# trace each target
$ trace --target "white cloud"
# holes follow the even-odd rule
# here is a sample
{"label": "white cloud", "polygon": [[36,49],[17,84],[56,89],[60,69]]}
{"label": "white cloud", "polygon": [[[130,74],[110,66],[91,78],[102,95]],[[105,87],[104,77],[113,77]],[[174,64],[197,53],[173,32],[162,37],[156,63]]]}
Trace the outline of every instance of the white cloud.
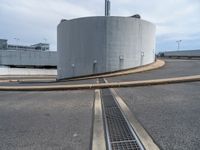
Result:
{"label": "white cloud", "polygon": [[66,18],[68,19],[76,17],[90,16],[96,14],[89,10],[78,5],[68,2],[64,0],[41,0],[43,1],[37,0],[16,0],[14,1],[0,0],[0,14],[1,22],[0,27],[1,29],[0,34],[0,38],[8,38],[11,42],[15,42],[13,37],[19,37],[22,44],[31,44],[34,42],[39,42],[46,37],[51,44],[53,49],[56,49],[56,29],[57,25],[62,18]]}
{"label": "white cloud", "polygon": [[[36,42],[40,42],[43,38],[47,38],[53,47],[53,49],[56,49],[56,29],[57,25],[62,18],[70,19],[73,18],[86,16],[103,15],[104,11],[104,0],[75,0],[77,1],[71,0],[0,0],[0,16],[1,20],[0,29],[0,38],[7,38],[13,43],[13,37],[20,37],[22,42],[29,44]],[[163,40],[168,40],[183,39],[187,40],[196,39],[200,38],[198,35],[200,32],[200,0],[166,0],[168,1],[160,0],[111,0],[112,4],[112,15],[129,16],[137,13],[141,14],[142,18],[154,22],[157,26],[157,30],[158,42],[162,43]],[[161,47],[165,47],[167,45],[161,45]]]}

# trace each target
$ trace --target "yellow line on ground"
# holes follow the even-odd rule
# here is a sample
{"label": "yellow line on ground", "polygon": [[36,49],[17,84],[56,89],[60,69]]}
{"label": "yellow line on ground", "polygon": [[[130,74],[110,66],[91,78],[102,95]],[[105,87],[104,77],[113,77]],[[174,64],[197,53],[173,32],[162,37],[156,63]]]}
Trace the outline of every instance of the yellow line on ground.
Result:
{"label": "yellow line on ground", "polygon": [[191,82],[200,81],[200,75],[194,75],[196,76],[191,76],[179,77],[163,79],[147,80],[138,81],[120,82],[107,83],[95,84],[89,84],[71,85],[56,85],[38,86],[0,86],[0,90],[3,91],[49,91],[68,90],[76,90],[89,89],[93,89],[112,88],[129,87],[146,86],[151,85],[170,84],[176,83]]}

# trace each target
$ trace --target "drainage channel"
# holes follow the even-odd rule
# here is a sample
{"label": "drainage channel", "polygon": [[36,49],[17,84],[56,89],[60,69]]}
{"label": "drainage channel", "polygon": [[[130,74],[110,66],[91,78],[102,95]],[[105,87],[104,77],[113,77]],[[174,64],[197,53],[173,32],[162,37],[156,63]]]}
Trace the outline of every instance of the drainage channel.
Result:
{"label": "drainage channel", "polygon": [[[102,89],[101,92],[102,103],[103,111],[103,115],[105,131],[106,132],[107,148],[110,150],[144,150],[143,146],[142,145],[134,132],[130,124],[125,117],[121,111],[117,103],[110,90],[111,89]],[[101,83],[105,81],[101,80],[100,80]]]}

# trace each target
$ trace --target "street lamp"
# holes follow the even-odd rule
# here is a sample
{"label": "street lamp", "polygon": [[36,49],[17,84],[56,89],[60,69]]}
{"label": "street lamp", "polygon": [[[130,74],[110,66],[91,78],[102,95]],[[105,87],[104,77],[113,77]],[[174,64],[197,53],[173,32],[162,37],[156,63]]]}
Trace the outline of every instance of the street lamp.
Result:
{"label": "street lamp", "polygon": [[[43,38],[44,42],[44,44],[47,44],[47,39],[45,38]],[[44,45],[44,51],[46,51],[46,45]],[[41,47],[43,50],[42,46]]]}
{"label": "street lamp", "polygon": [[15,41],[16,39],[16,49],[18,49],[18,47],[20,39],[18,38],[14,38]]}
{"label": "street lamp", "polygon": [[110,0],[105,0],[105,16],[110,16],[110,8],[111,10],[110,6],[111,8],[111,4]]}
{"label": "street lamp", "polygon": [[179,40],[175,42],[177,42],[177,50],[180,50],[180,44],[182,41],[183,40]]}
{"label": "street lamp", "polygon": [[19,44],[20,39],[18,38],[13,38],[16,40],[16,44]]}

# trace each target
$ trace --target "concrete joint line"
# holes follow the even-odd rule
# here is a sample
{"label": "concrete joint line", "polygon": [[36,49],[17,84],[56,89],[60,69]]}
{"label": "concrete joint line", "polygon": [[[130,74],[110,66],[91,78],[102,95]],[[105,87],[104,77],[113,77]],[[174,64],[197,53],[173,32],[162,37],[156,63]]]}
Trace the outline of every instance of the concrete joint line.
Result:
{"label": "concrete joint line", "polygon": [[101,100],[100,91],[98,88],[96,91],[95,89],[95,97],[94,110],[94,114],[93,131],[92,146],[92,150],[106,150],[106,145],[104,129],[102,111],[102,104]]}

